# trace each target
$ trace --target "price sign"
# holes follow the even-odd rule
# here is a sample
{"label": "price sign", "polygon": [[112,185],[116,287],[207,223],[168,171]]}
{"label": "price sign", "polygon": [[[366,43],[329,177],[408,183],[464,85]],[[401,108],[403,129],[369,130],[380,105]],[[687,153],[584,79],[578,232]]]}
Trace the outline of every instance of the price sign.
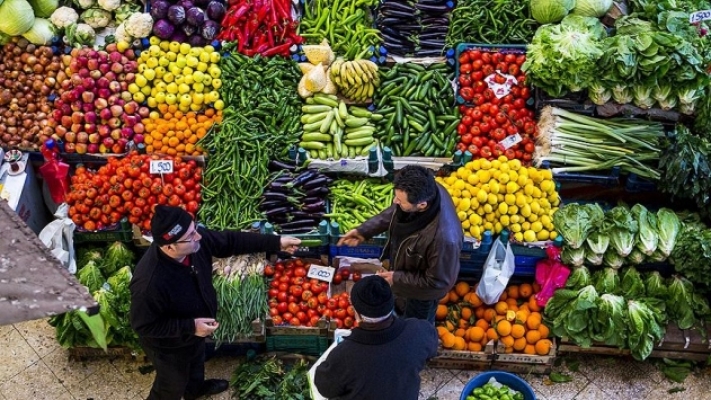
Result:
{"label": "price sign", "polygon": [[497,70],[496,72],[484,78],[484,81],[498,99],[502,98],[509,94],[512,88],[518,84],[516,77],[508,74],[504,74]]}
{"label": "price sign", "polygon": [[332,280],[335,272],[335,268],[311,264],[306,278],[321,280],[330,283]]}
{"label": "price sign", "polygon": [[506,138],[499,142],[499,146],[500,145],[506,150],[522,141],[522,137],[517,133],[516,134],[507,136]]}
{"label": "price sign", "polygon": [[150,174],[168,174],[173,173],[173,160],[150,160]]}
{"label": "price sign", "polygon": [[702,11],[697,11],[691,14],[690,15],[689,22],[692,24],[700,23],[702,21],[711,19],[711,10],[700,10]]}

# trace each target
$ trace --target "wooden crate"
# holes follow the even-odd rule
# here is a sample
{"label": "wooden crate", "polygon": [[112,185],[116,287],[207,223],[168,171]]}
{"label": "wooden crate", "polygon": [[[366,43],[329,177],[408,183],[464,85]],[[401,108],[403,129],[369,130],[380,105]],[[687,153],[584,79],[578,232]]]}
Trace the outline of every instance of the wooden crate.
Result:
{"label": "wooden crate", "polygon": [[506,354],[502,343],[498,342],[494,358],[493,368],[500,370],[522,374],[534,373],[535,374],[546,374],[550,373],[557,354],[558,349],[555,338],[551,338],[552,345],[548,355],[533,355],[517,353],[510,353]]}
{"label": "wooden crate", "polygon": [[[702,335],[698,330],[680,330],[675,324],[669,324],[666,329],[666,334],[662,341],[655,346],[650,356],[653,358],[664,358],[705,362],[711,355],[711,343],[706,339]],[[579,346],[567,338],[562,338],[559,348],[560,352],[608,355],[615,356],[629,356],[631,353],[629,349],[621,349],[617,347],[606,345],[602,343],[595,343],[592,347],[584,348]],[[711,332],[707,331],[706,336],[711,338]]]}
{"label": "wooden crate", "polygon": [[84,347],[72,347],[68,349],[69,359],[78,361],[90,359],[105,358],[123,358],[128,360],[143,361],[145,360],[145,354],[141,351],[133,350],[127,347],[108,347],[106,351],[100,348]]}
{"label": "wooden crate", "polygon": [[268,315],[265,320],[266,337],[273,336],[287,335],[292,336],[322,336],[326,337],[329,336],[329,331],[333,332],[336,328],[336,323],[334,319],[329,321],[323,318],[320,319],[317,327],[290,326],[288,325],[275,325],[271,317]]}
{"label": "wooden crate", "polygon": [[439,347],[437,356],[428,361],[428,366],[434,368],[472,370],[489,370],[494,360],[495,350],[495,345],[493,340],[488,342],[483,351],[479,352],[475,352],[464,350],[450,350]]}

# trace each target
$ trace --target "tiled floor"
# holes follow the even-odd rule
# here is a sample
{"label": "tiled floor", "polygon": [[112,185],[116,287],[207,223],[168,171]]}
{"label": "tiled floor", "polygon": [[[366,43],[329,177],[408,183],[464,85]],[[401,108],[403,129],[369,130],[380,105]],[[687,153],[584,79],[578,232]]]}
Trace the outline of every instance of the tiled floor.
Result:
{"label": "tiled floor", "polygon": [[[43,319],[10,326],[0,326],[0,400],[90,400],[137,400],[146,398],[153,379],[153,374],[141,374],[138,369],[143,363],[118,359],[81,362],[69,360],[66,351],[59,347],[54,338],[54,330]],[[652,362],[639,362],[627,359],[585,356],[568,357],[562,359],[580,365],[575,372],[569,371],[565,362],[553,369],[558,372],[569,374],[573,378],[572,382],[561,384],[552,384],[547,376],[537,375],[524,376],[536,391],[539,400],[604,400],[611,399],[632,400],[637,399],[656,400],[673,399],[696,400],[711,399],[711,374],[708,369],[695,371],[682,385],[667,381]],[[457,400],[465,383],[478,373],[471,371],[428,369],[423,371],[420,400]],[[227,357],[216,357],[206,363],[206,373],[209,378],[229,378],[237,360]],[[226,400],[230,398],[229,392],[212,398]],[[669,389],[685,389],[672,394]]]}

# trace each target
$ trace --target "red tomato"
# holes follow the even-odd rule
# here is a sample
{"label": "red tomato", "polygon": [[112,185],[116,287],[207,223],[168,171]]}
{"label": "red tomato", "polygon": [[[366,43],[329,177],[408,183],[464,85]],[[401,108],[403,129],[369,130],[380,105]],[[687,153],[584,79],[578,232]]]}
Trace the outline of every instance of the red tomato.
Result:
{"label": "red tomato", "polygon": [[483,81],[484,77],[483,72],[481,71],[475,71],[470,74],[472,84],[474,82]]}
{"label": "red tomato", "polygon": [[294,285],[289,288],[289,293],[297,298],[300,298],[303,292],[303,288],[299,285]]}
{"label": "red tomato", "polygon": [[338,307],[344,309],[345,309],[350,305],[348,300],[344,298],[340,298],[338,301]]}
{"label": "red tomato", "polygon": [[295,314],[295,315],[301,323],[305,323],[309,320],[307,315],[305,312],[301,311],[300,311]]}
{"label": "red tomato", "polygon": [[[460,141],[466,145],[468,145],[471,143],[472,139],[472,135],[469,133],[462,135]],[[474,128],[473,126],[472,129]]]}
{"label": "red tomato", "polygon": [[299,326],[301,325],[301,321],[297,318],[299,317],[294,317],[289,320],[289,324],[292,326]]}
{"label": "red tomato", "polygon": [[467,147],[467,151],[473,155],[478,155],[479,153],[479,149],[477,145],[472,144]]}
{"label": "red tomato", "polygon": [[306,301],[312,298],[313,296],[313,292],[309,290],[304,290],[301,295],[302,300],[304,300]]}
{"label": "red tomato", "polygon": [[309,321],[312,326],[318,326],[319,320],[320,318],[317,316],[312,316]]}
{"label": "red tomato", "polygon": [[330,298],[327,303],[326,306],[327,304],[328,309],[332,310],[336,310],[338,307],[338,300],[335,298]]}
{"label": "red tomato", "polygon": [[338,308],[335,312],[334,314],[336,318],[343,319],[344,319],[348,316],[347,311],[343,308]]}
{"label": "red tomato", "polygon": [[465,64],[460,64],[460,65],[459,69],[460,73],[464,74],[468,73],[472,71],[472,64],[468,63],[463,63]]}
{"label": "red tomato", "polygon": [[467,101],[471,101],[472,100],[475,93],[474,91],[475,90],[470,87],[464,87],[460,89],[459,93],[462,98]]}
{"label": "red tomato", "polygon": [[349,278],[350,274],[350,270],[348,269],[343,269],[340,274],[344,280],[347,280]]}
{"label": "red tomato", "polygon": [[490,147],[488,146],[484,146],[480,149],[479,156],[483,158],[488,158],[492,156],[492,152]]}
{"label": "red tomato", "polygon": [[514,149],[510,148],[505,151],[505,155],[507,158],[507,159],[511,160],[515,158],[516,158],[516,154]]}
{"label": "red tomato", "polygon": [[326,292],[321,292],[317,297],[320,304],[324,305],[329,301],[328,296]]}
{"label": "red tomato", "polygon": [[458,79],[458,80],[460,87],[470,87],[472,84],[472,80],[470,74],[461,74]]}
{"label": "red tomato", "polygon": [[345,327],[350,329],[351,328],[352,328],[354,324],[354,319],[350,316],[348,316],[344,318],[344,322],[343,322]]}
{"label": "red tomato", "polygon": [[305,281],[303,277],[294,275],[291,279],[290,282],[292,285],[296,285],[300,286],[304,284]]}
{"label": "red tomato", "polygon": [[288,293],[285,291],[279,291],[276,297],[279,302],[286,302],[288,299]]}
{"label": "red tomato", "polygon": [[277,288],[270,288],[268,291],[268,297],[271,298],[276,298],[280,292],[279,291]]}
{"label": "red tomato", "polygon": [[482,52],[478,50],[469,50],[468,53],[470,60],[480,60],[482,57]]}
{"label": "red tomato", "polygon": [[351,305],[350,304],[346,310],[349,316],[353,317],[354,315],[355,317],[355,311],[353,306]]}
{"label": "red tomato", "polygon": [[279,325],[283,324],[283,319],[281,316],[277,315],[272,317],[272,320],[275,325]]}
{"label": "red tomato", "polygon": [[279,313],[278,309],[274,308],[270,308],[269,311],[270,316],[274,317],[275,316],[279,315]]}
{"label": "red tomato", "polygon": [[277,306],[278,311],[283,314],[283,313],[288,311],[288,304],[285,302],[280,302]]}
{"label": "red tomato", "polygon": [[300,311],[299,305],[298,304],[294,302],[290,302],[288,305],[288,310],[290,313],[295,314]]}
{"label": "red tomato", "polygon": [[465,51],[465,52],[460,55],[459,58],[459,63],[461,64],[468,63],[470,60],[469,53]]}
{"label": "red tomato", "polygon": [[179,196],[175,194],[172,194],[168,199],[168,204],[171,206],[177,207],[178,206],[181,204],[181,200]]}
{"label": "red tomato", "polygon": [[343,279],[342,276],[339,274],[335,274],[332,280],[332,283],[336,285],[341,284]]}

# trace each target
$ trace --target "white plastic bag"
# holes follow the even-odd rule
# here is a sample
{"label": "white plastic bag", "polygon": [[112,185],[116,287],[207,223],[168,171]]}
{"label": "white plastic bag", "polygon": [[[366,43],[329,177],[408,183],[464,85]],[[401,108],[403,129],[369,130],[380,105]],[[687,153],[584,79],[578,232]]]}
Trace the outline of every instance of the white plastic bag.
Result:
{"label": "white plastic bag", "polygon": [[327,349],[319,358],[310,369],[307,374],[310,387],[311,396],[313,400],[328,400],[327,398],[320,394],[314,383],[315,373],[317,368],[321,363],[325,361],[330,353],[338,344],[342,342],[343,338],[350,335],[351,330],[347,329],[337,329],[334,333],[334,340],[332,344]]}
{"label": "white plastic bag", "polygon": [[500,240],[495,240],[484,265],[482,277],[477,288],[476,293],[483,302],[489,305],[497,303],[505,289],[511,276],[513,275],[515,268],[515,259],[509,242],[504,245]]}
{"label": "white plastic bag", "polygon": [[75,274],[77,269],[74,251],[73,240],[73,233],[75,228],[75,224],[68,216],[68,211],[69,207],[66,203],[62,203],[57,209],[54,215],[56,219],[45,226],[39,234],[39,239],[49,248],[51,252],[62,264],[70,273]]}

